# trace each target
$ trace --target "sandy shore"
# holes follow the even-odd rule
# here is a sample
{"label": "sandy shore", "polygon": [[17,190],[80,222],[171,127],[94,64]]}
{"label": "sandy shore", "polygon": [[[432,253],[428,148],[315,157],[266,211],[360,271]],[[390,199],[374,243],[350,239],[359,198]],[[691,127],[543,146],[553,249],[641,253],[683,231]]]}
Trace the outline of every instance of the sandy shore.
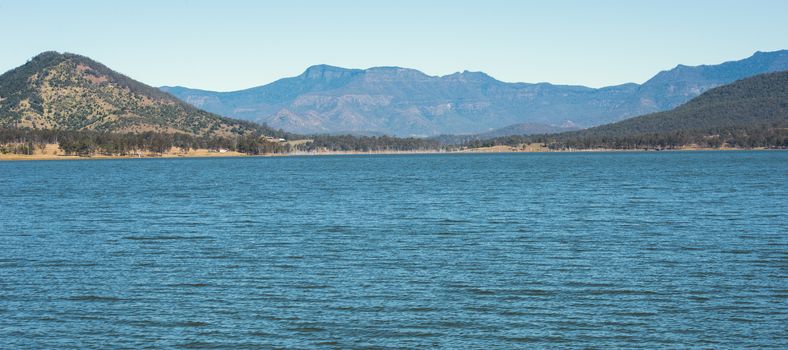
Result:
{"label": "sandy shore", "polygon": [[19,154],[0,154],[0,161],[5,160],[68,160],[101,159],[121,159],[144,158],[185,158],[208,157],[229,157],[248,156],[245,154],[231,151],[223,152],[217,152],[206,149],[192,149],[187,151],[174,147],[162,154],[142,152],[123,156],[112,155],[112,156],[97,154],[89,157],[85,157],[72,155],[65,155],[59,148],[57,144],[48,144],[42,152],[38,150],[33,154],[29,155]]}
{"label": "sandy shore", "polygon": [[[94,155],[89,157],[66,155],[60,150],[56,144],[50,144],[42,151],[38,151],[31,155],[15,154],[0,154],[0,161],[31,160],[74,160],[97,159],[122,159],[145,158],[194,158],[217,157],[254,157],[246,154],[232,151],[218,152],[206,149],[192,149],[188,151],[173,147],[167,152],[160,154],[145,152],[123,156]],[[387,151],[371,151],[367,152],[355,151],[331,151],[297,152],[285,154],[268,154],[259,156],[320,156],[343,155],[428,154],[494,153],[564,153],[587,152],[635,152],[644,150],[598,149],[586,149],[552,150],[539,144],[529,144],[514,147],[510,146],[499,146],[463,149],[448,151],[441,150]],[[765,150],[762,148],[751,149],[731,148],[705,148],[688,146],[664,151],[719,151],[742,150]]]}

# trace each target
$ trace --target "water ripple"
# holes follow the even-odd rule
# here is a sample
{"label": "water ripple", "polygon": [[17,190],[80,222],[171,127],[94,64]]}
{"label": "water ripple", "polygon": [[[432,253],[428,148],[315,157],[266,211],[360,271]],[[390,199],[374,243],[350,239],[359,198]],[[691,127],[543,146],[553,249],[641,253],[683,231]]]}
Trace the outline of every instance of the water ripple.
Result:
{"label": "water ripple", "polygon": [[183,348],[187,349],[334,348],[416,349],[429,348],[762,348],[785,349],[788,314],[788,223],[784,220],[788,207],[788,155],[784,152],[641,153],[371,156],[210,159],[160,159],[0,163],[0,344],[3,349],[54,348]]}

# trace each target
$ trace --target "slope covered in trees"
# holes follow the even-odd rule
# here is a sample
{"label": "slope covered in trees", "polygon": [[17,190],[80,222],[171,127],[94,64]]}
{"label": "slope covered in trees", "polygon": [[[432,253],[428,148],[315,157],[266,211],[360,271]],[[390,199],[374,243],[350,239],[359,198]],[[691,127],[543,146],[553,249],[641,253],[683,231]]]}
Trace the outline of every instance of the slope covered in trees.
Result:
{"label": "slope covered in trees", "polygon": [[476,143],[487,145],[509,145],[532,142],[544,143],[554,148],[603,148],[626,149],[651,148],[661,149],[695,145],[701,147],[788,147],[788,71],[759,75],[710,90],[689,102],[670,111],[651,114],[580,131],[552,135],[504,137]]}
{"label": "slope covered in trees", "polygon": [[270,128],[246,121],[235,120],[218,116],[195,108],[166,93],[124,76],[89,58],[69,53],[45,52],[33,58],[24,65],[0,75],[0,127],[61,130],[88,130],[106,132],[152,132],[168,134],[181,133],[196,136],[220,136],[225,137],[255,133],[271,135],[277,133]]}
{"label": "slope covered in trees", "polygon": [[174,146],[182,152],[187,152],[192,149],[225,150],[235,151],[252,155],[290,152],[294,149],[286,143],[268,141],[264,138],[250,134],[233,138],[189,135],[181,133],[166,134],[148,131],[139,133],[113,133],[90,131],[45,130],[19,129],[0,129],[0,155],[8,153],[30,155],[43,152],[48,144],[57,144],[60,150],[66,155],[89,156],[97,155],[118,156],[134,155],[139,153],[154,154],[162,154],[170,151]]}

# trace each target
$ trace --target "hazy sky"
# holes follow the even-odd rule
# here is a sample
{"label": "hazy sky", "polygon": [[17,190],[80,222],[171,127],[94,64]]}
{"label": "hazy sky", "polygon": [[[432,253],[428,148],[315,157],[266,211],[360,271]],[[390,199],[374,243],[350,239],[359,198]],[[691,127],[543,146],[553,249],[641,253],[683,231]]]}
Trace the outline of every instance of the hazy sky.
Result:
{"label": "hazy sky", "polygon": [[465,70],[483,71],[502,81],[578,84],[597,87],[628,82],[643,82],[661,70],[669,69],[678,64],[712,64],[749,57],[753,52],[788,49],[788,1],[699,1],[526,1],[482,0],[312,1],[300,0],[278,1],[189,0],[79,1],[0,0],[0,71],[11,70],[39,52],[50,50],[65,51],[86,55],[118,71],[150,85],[176,85],[215,90],[235,90],[264,84],[283,77],[298,75],[310,65],[323,63],[345,67],[399,66],[415,68],[434,76]]}

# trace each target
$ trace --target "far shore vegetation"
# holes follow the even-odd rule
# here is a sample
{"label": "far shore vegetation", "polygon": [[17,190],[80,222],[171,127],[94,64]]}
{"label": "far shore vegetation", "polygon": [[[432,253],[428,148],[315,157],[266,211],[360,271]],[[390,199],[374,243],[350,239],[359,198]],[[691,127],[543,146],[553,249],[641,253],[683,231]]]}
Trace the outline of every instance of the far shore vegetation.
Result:
{"label": "far shore vegetation", "polygon": [[575,133],[527,136],[509,136],[486,140],[466,140],[451,144],[442,142],[437,138],[401,138],[386,136],[336,136],[320,135],[297,140],[289,140],[267,136],[251,134],[235,137],[203,137],[177,133],[171,134],[150,132],[138,133],[114,133],[91,131],[68,131],[21,129],[0,129],[0,159],[62,159],[78,157],[145,157],[263,155],[346,153],[417,153],[440,152],[535,152],[613,150],[671,150],[694,149],[788,149],[788,128],[756,126],[752,127],[715,130],[713,134],[706,132],[647,133],[640,135],[621,137]]}

